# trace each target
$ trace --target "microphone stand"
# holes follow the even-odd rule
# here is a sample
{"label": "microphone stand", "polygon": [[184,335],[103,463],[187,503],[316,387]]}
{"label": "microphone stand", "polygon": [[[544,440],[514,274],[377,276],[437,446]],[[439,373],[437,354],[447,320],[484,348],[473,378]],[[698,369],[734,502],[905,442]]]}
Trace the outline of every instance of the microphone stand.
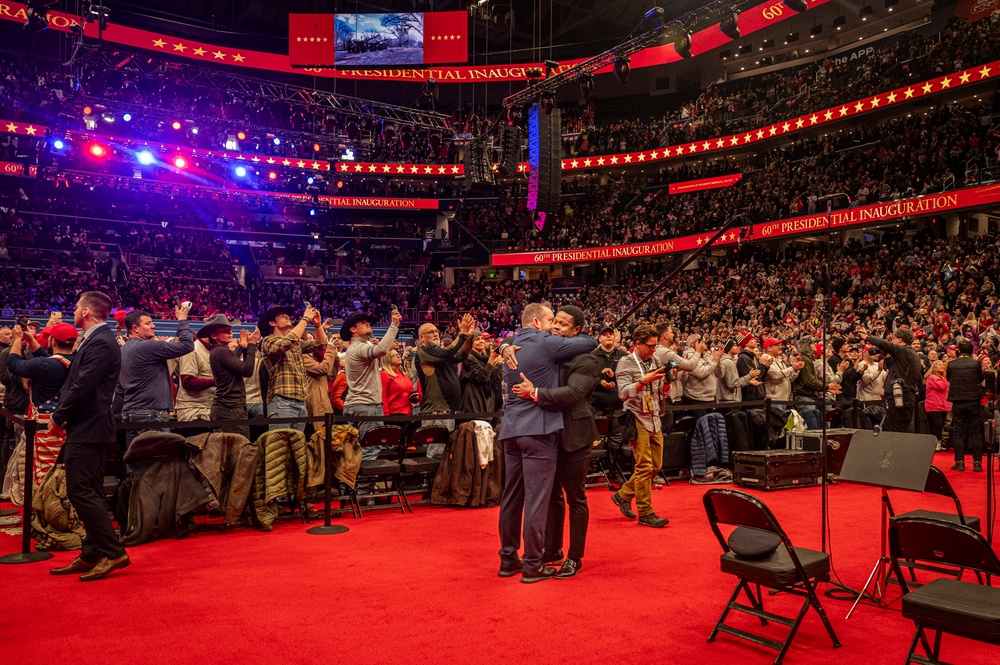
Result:
{"label": "microphone stand", "polygon": [[715,235],[688,257],[680,260],[673,268],[630,308],[616,320],[615,327],[621,327],[636,312],[692,262],[698,258],[720,239],[734,224],[737,220],[745,219],[745,214],[739,213],[724,222]]}
{"label": "microphone stand", "polygon": [[[822,469],[821,478],[821,551],[827,554],[827,544],[829,524],[828,455],[827,428],[827,413],[828,371],[829,363],[826,357],[830,322],[830,302],[832,291],[830,270],[831,260],[832,225],[831,216],[833,199],[846,198],[849,204],[852,198],[844,191],[823,196],[820,200],[826,202],[826,228],[824,286],[825,291],[823,304],[821,337],[823,349],[822,358],[822,377],[823,387],[822,398],[820,402],[821,424],[820,448]],[[825,595],[836,599],[851,599],[859,597],[861,593],[831,579],[829,583],[836,588],[828,589]],[[838,598],[837,592],[842,592],[848,597]]]}

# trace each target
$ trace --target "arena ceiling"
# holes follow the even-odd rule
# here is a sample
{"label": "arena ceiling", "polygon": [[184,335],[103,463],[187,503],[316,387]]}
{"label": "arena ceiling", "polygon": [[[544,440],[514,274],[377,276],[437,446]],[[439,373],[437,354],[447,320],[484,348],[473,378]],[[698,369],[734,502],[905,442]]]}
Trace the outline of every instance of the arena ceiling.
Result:
{"label": "arena ceiling", "polygon": [[555,45],[554,57],[565,58],[591,55],[620,41],[640,23],[646,11],[655,5],[663,6],[668,20],[707,3],[703,0],[677,0],[670,2],[647,0],[602,0],[599,4],[586,0],[487,0],[481,5],[475,0],[282,0],[129,0],[104,0],[111,13],[111,20],[137,27],[173,28],[179,31],[185,26],[231,33],[234,39],[240,35],[261,38],[268,42],[269,50],[284,50],[278,46],[287,36],[289,13],[374,13],[392,11],[442,11],[467,10],[472,4],[487,9],[486,17],[478,13],[470,27],[474,53],[478,56],[490,55],[493,62],[526,61],[550,57],[549,46]]}

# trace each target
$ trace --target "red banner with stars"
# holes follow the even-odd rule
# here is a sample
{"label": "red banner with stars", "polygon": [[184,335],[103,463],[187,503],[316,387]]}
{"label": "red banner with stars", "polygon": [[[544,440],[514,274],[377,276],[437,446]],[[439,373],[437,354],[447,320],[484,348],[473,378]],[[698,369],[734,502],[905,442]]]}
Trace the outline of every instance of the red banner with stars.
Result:
{"label": "red banner with stars", "polygon": [[[997,204],[1000,200],[1000,183],[957,190],[897,201],[891,201],[832,212],[829,225],[835,229],[858,225],[868,225],[901,218]],[[490,263],[494,266],[518,266],[592,262],[647,257],[698,250],[715,235],[714,231],[672,239],[623,245],[578,249],[492,254]],[[753,239],[760,241],[800,235],[814,234],[825,230],[827,222],[825,213],[752,225]],[[713,246],[724,247],[738,244],[740,230],[732,230],[723,235]]]}
{"label": "red banner with stars", "polygon": [[464,166],[460,164],[432,165],[424,164],[411,164],[377,163],[340,161],[336,165],[335,170],[339,173],[349,174],[378,175],[438,176],[455,177],[464,176]]}
{"label": "red banner with stars", "polygon": [[[431,77],[441,84],[485,81],[526,81],[526,70],[538,67],[545,68],[543,63],[522,63],[513,65],[434,67],[415,69],[359,69],[295,68],[290,64],[289,55],[234,48],[178,38],[155,32],[109,23],[101,37],[104,42],[145,49],[175,57],[275,72],[302,74],[330,78],[384,81],[425,81]],[[769,27],[797,14],[786,7],[781,0],[771,0],[740,13],[740,29],[744,37],[759,30]],[[633,69],[679,61],[680,57],[671,44],[647,49],[632,56],[631,65]],[[718,30],[717,23],[696,32],[693,36],[692,54],[697,55],[732,41]],[[0,2],[0,19],[22,23],[26,22],[26,5],[15,2]],[[50,28],[65,32],[82,23],[79,17],[61,12],[49,11]],[[467,40],[460,39],[441,42],[451,49],[469,49]],[[97,23],[86,23],[84,35],[94,39],[98,38]],[[585,60],[577,59],[563,62],[556,71],[562,71]],[[809,10],[824,4],[831,0],[806,0]],[[609,67],[598,73],[610,73],[613,68]],[[459,34],[446,31],[442,34]]]}

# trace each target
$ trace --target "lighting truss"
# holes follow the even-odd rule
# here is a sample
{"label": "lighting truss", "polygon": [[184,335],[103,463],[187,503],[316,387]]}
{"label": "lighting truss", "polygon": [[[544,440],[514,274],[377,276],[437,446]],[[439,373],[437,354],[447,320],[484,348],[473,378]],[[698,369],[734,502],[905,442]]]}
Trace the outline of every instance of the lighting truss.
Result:
{"label": "lighting truss", "polygon": [[445,137],[453,133],[452,118],[445,114],[322,91],[183,63],[164,61],[117,50],[109,54],[106,49],[95,48],[77,62],[87,62],[143,77],[217,92],[223,91],[236,96],[258,96],[300,107],[312,113],[330,111],[385,120],[396,123],[401,127],[413,126],[418,128],[442,132]]}
{"label": "lighting truss", "polygon": [[626,60],[632,55],[645,49],[672,42],[690,33],[726,19],[729,14],[760,4],[759,0],[718,0],[670,21],[661,22],[651,29],[637,36],[628,38],[620,44],[600,54],[548,77],[535,81],[519,92],[504,99],[504,108],[529,105],[547,94],[552,94],[563,85],[583,78],[620,60]]}

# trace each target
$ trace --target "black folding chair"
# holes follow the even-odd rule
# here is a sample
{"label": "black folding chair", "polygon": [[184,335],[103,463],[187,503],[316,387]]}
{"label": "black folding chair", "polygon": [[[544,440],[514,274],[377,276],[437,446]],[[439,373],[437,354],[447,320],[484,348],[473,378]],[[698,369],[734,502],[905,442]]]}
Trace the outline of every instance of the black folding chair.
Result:
{"label": "black folding chair", "polygon": [[387,447],[392,455],[372,460],[362,460],[357,478],[359,482],[351,490],[350,495],[354,512],[359,518],[362,514],[357,492],[357,485],[363,479],[370,479],[376,482],[382,481],[390,483],[391,491],[368,494],[365,498],[378,498],[395,496],[399,498],[401,511],[405,514],[407,510],[412,511],[402,490],[401,476],[402,472],[402,461],[405,450],[401,443],[402,431],[401,427],[384,425],[369,430],[358,444],[363,448],[380,446],[384,451]]}
{"label": "black folding chair", "polygon": [[427,447],[432,444],[448,445],[450,433],[446,427],[440,426],[427,426],[417,428],[407,439],[407,448],[402,461],[402,480],[421,479],[421,487],[412,489],[410,493],[420,493],[424,492],[422,485],[423,481],[434,476],[440,464],[440,458],[427,457]]}
{"label": "black folding chair", "polygon": [[[886,497],[887,509],[891,520],[915,517],[936,520],[968,527],[977,532],[981,531],[980,518],[965,515],[958,497],[944,473],[935,466],[931,466],[925,483],[924,492],[951,498],[955,506],[955,513],[950,513],[920,509],[910,511],[897,516],[894,511],[887,492]],[[937,567],[905,562],[900,565],[909,570],[911,583],[915,584],[917,580],[915,570],[920,569],[936,572],[946,572]],[[886,580],[895,583],[895,577]]]}
{"label": "black folding chair", "polygon": [[[713,642],[720,631],[779,651],[774,664],[781,663],[809,607],[812,606],[819,615],[835,648],[841,646],[816,592],[816,582],[828,580],[830,567],[829,555],[822,552],[795,547],[768,508],[758,499],[746,493],[727,489],[713,489],[705,493],[703,500],[710,525],[722,547],[721,566],[722,572],[736,576],[739,581],[708,641]],[[774,551],[759,558],[747,558],[734,553],[719,528],[720,524],[747,527],[774,534],[781,542]],[[725,625],[725,618],[734,610],[758,617],[762,626],[771,621],[790,627],[783,643]],[[795,619],[764,611],[761,587],[801,596],[804,600]],[[750,602],[749,606],[736,602],[742,591]]]}
{"label": "black folding chair", "polygon": [[618,490],[613,486],[609,452],[607,448],[607,439],[609,428],[609,420],[605,418],[595,418],[595,424],[598,432],[601,437],[600,444],[591,448],[590,467],[588,471],[586,488],[601,487],[607,487],[611,490]]}
{"label": "black folding chair", "polygon": [[[927,518],[901,516],[889,523],[890,561],[903,589],[902,615],[915,622],[915,632],[904,664],[943,665],[940,656],[942,635],[946,633],[1000,646],[1000,588],[949,578],[939,578],[914,589],[903,579],[902,566],[917,562],[940,569],[950,569],[953,573],[968,569],[987,577],[1000,574],[1000,560],[984,537],[969,527]],[[932,645],[926,631],[934,631]],[[919,643],[925,655],[915,653]]]}

